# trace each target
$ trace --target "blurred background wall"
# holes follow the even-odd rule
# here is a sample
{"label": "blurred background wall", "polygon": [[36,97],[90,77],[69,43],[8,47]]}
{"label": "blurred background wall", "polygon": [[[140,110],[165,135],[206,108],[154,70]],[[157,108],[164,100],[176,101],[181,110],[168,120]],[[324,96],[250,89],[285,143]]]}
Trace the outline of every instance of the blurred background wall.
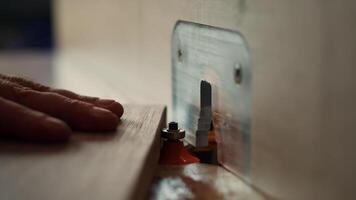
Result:
{"label": "blurred background wall", "polygon": [[54,48],[54,42],[52,4],[53,2],[49,0],[36,0],[32,1],[20,0],[2,0],[0,3],[0,72],[3,73],[23,76],[41,81],[45,84],[53,84],[52,56],[52,52]]}
{"label": "blurred background wall", "polygon": [[[263,191],[279,199],[354,199],[355,173],[356,166],[355,153],[356,128],[354,121],[356,117],[354,102],[356,102],[355,78],[356,50],[356,2],[351,0],[334,1],[330,0],[279,0],[261,1],[239,0],[129,0],[98,0],[56,0],[51,2],[53,13],[55,48],[54,53],[32,50],[20,55],[25,61],[3,51],[0,55],[1,72],[23,74],[46,83],[74,90],[86,94],[115,98],[125,102],[171,104],[170,38],[173,26],[178,19],[196,22],[240,31],[246,38],[250,47],[253,65],[252,167],[249,180]],[[22,66],[31,64],[36,70]],[[30,8],[36,4],[29,3]]]}
{"label": "blurred background wall", "polygon": [[52,16],[51,1],[47,0],[37,0],[33,1],[19,0],[2,0],[0,3],[0,50],[10,50],[31,48],[32,49],[51,49],[53,45],[52,20]]}

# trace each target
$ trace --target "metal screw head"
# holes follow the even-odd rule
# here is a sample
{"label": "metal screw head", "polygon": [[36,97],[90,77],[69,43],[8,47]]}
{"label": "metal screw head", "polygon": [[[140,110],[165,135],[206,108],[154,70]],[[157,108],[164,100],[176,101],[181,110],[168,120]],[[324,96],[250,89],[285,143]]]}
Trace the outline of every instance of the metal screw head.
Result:
{"label": "metal screw head", "polygon": [[236,84],[240,84],[242,81],[242,68],[240,64],[239,63],[235,65],[234,70],[234,79]]}
{"label": "metal screw head", "polygon": [[183,57],[182,59],[183,55],[182,51],[180,48],[177,52],[178,59],[181,63],[183,59]]}
{"label": "metal screw head", "polygon": [[171,140],[176,140],[181,139],[185,137],[185,130],[183,129],[178,128],[178,123],[176,122],[171,122],[168,124],[168,128],[165,128],[161,130],[161,136],[166,139]]}
{"label": "metal screw head", "polygon": [[169,129],[170,131],[174,130],[178,130],[178,123],[176,122],[171,122],[167,125],[169,125]]}

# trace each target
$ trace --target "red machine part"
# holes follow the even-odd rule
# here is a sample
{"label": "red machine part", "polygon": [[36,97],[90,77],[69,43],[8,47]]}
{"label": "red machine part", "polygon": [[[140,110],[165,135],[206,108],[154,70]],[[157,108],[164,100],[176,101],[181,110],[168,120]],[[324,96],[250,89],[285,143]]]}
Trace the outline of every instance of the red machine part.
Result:
{"label": "red machine part", "polygon": [[161,164],[170,165],[181,165],[200,162],[199,158],[196,157],[192,155],[185,149],[182,141],[178,140],[165,140],[161,152],[159,163]]}
{"label": "red machine part", "polygon": [[164,129],[161,131],[161,135],[164,140],[163,147],[161,148],[161,152],[159,162],[160,164],[169,165],[181,165],[200,162],[199,158],[196,157],[192,155],[184,148],[183,142],[179,139],[183,139],[185,136],[185,131],[182,129],[178,129],[178,123],[174,122],[170,122],[169,127]]}

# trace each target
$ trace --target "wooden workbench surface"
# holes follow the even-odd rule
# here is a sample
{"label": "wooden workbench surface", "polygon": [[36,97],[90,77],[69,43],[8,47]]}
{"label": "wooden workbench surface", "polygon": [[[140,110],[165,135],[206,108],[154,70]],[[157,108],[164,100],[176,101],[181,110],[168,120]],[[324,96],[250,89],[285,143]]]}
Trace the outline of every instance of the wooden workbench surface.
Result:
{"label": "wooden workbench surface", "polygon": [[154,200],[166,199],[175,200],[185,199],[204,200],[263,200],[270,199],[260,193],[240,178],[220,166],[200,163],[178,166],[160,165],[157,169],[154,183],[151,187],[150,197],[147,199]]}
{"label": "wooden workbench surface", "polygon": [[125,105],[125,113],[119,126],[115,133],[79,133],[74,135],[68,143],[62,144],[38,144],[22,143],[14,141],[0,141],[0,200],[21,199],[34,199],[39,200],[56,199],[60,200],[65,199],[93,199],[97,200],[102,199],[108,200],[113,199],[136,199],[144,197],[153,177],[159,154],[159,131],[165,123],[165,106],[151,106]]}

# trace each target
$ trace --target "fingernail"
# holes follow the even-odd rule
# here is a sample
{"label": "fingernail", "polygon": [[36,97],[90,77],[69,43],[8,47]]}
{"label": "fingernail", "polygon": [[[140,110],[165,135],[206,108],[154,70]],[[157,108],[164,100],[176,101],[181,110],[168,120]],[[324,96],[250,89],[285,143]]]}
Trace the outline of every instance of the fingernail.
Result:
{"label": "fingernail", "polygon": [[93,107],[90,112],[90,113],[93,118],[93,130],[96,131],[111,131],[115,130],[118,124],[119,120],[117,116],[108,110],[98,107]]}
{"label": "fingernail", "polygon": [[102,107],[109,110],[115,114],[120,118],[123,114],[124,113],[124,109],[122,105],[119,103],[113,100],[105,99],[101,99],[96,102],[96,106]]}

